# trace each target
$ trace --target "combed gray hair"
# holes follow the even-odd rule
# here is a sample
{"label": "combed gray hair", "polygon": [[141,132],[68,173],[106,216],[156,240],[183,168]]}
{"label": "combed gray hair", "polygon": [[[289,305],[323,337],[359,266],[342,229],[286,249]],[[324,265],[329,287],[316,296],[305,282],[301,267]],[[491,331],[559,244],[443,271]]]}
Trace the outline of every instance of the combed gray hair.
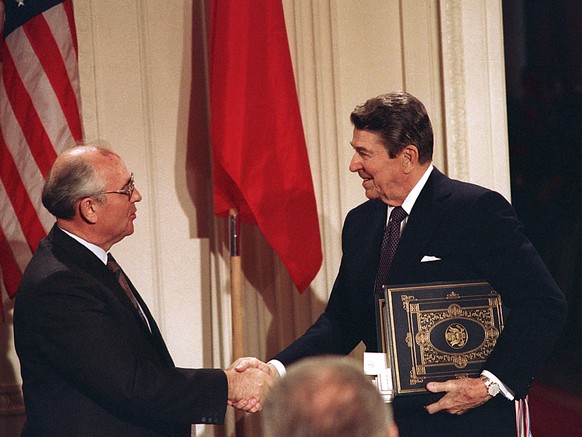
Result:
{"label": "combed gray hair", "polygon": [[360,368],[350,358],[330,357],[305,358],[289,368],[287,375],[280,379],[268,394],[262,413],[264,437],[325,437],[340,436],[361,437],[386,437],[389,425],[393,423],[391,405],[386,405],[377,389]]}
{"label": "combed gray hair", "polygon": [[95,170],[91,162],[84,153],[75,154],[70,152],[83,148],[91,149],[99,153],[107,155],[116,153],[106,147],[103,141],[75,147],[64,152],[55,162],[45,182],[42,193],[42,202],[46,209],[57,218],[66,219],[72,219],[76,212],[76,204],[79,199],[90,196],[95,193],[105,190],[106,183]]}

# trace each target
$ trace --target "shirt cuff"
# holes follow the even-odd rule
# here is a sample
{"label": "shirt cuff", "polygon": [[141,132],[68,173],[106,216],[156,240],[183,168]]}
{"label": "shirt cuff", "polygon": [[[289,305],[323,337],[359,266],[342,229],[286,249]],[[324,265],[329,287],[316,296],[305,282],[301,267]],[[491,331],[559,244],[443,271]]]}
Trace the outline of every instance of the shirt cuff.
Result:
{"label": "shirt cuff", "polygon": [[503,396],[507,398],[508,400],[513,401],[514,399],[514,395],[512,391],[498,379],[495,375],[490,372],[486,370],[481,371],[481,375],[485,376],[491,380],[492,381],[497,383]]}
{"label": "shirt cuff", "polygon": [[285,367],[280,361],[274,359],[269,361],[268,360],[268,364],[272,364],[276,369],[281,377],[285,376],[286,372],[286,368]]}

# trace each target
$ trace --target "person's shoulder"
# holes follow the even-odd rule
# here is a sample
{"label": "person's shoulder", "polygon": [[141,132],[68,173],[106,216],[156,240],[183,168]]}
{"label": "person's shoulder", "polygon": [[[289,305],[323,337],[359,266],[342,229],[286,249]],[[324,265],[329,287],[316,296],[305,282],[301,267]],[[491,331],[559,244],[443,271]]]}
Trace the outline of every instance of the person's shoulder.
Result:
{"label": "person's shoulder", "polygon": [[451,194],[453,198],[460,199],[464,199],[469,201],[474,200],[482,196],[490,193],[494,193],[494,191],[486,187],[472,183],[454,179],[451,179]]}
{"label": "person's shoulder", "polygon": [[[386,215],[387,205],[377,199],[371,199],[351,209],[346,216],[343,225],[343,231],[353,230],[356,227],[361,227],[363,223],[371,223],[381,219],[383,210]],[[385,215],[383,219],[385,220]]]}
{"label": "person's shoulder", "polygon": [[368,216],[372,214],[378,213],[386,210],[387,205],[378,199],[371,199],[355,207],[349,211],[347,217],[355,217]]}
{"label": "person's shoulder", "polygon": [[502,194],[490,188],[473,183],[451,178],[447,176],[440,174],[435,184],[442,192],[442,197],[450,201],[462,203],[474,203],[483,199],[490,199],[494,201],[506,201]]}
{"label": "person's shoulder", "polygon": [[45,238],[42,239],[23,273],[20,289],[33,289],[44,286],[48,283],[57,283],[61,282],[65,288],[69,283],[75,282],[73,278],[78,277],[86,281],[87,261],[95,258],[96,262],[93,264],[97,265],[97,258],[86,249],[58,228],[54,227]]}
{"label": "person's shoulder", "polygon": [[60,271],[66,270],[65,265],[55,256],[53,244],[49,238],[44,238],[40,243],[23,273],[20,288],[24,289],[28,288],[27,285],[36,284],[45,280],[49,277]]}
{"label": "person's shoulder", "polygon": [[445,193],[457,196],[478,196],[492,190],[477,184],[452,178],[442,173],[437,169],[435,168],[432,173],[426,186],[430,186]]}

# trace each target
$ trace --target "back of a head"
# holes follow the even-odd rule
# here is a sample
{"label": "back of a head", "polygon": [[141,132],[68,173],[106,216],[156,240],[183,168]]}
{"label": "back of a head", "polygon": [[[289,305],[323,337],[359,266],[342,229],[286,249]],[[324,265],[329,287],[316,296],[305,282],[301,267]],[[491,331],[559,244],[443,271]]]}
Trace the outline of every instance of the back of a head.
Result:
{"label": "back of a head", "polygon": [[350,358],[330,357],[306,358],[289,368],[289,372],[273,387],[266,400],[262,414],[264,437],[330,437],[334,436],[367,437],[385,437],[392,422],[391,406],[385,404],[377,389],[359,367]]}

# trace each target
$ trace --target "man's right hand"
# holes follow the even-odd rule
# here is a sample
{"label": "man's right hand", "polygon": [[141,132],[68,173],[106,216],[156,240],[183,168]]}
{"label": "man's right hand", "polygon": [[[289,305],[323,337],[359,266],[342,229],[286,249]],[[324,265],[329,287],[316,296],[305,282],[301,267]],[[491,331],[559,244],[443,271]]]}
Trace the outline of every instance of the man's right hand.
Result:
{"label": "man's right hand", "polygon": [[265,363],[253,357],[244,357],[237,360],[225,371],[228,382],[228,404],[243,411],[252,413],[260,411],[266,395],[270,387],[279,375],[277,371],[273,365]]}

